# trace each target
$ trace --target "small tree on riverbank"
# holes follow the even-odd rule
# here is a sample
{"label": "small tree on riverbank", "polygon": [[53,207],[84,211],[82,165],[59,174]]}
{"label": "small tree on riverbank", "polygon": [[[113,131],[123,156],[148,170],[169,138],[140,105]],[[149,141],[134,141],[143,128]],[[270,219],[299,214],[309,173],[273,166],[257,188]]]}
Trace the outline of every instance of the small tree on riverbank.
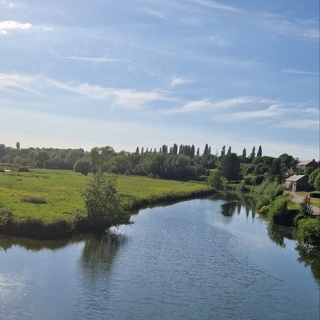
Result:
{"label": "small tree on riverbank", "polygon": [[116,177],[104,175],[102,171],[99,171],[88,184],[86,189],[83,194],[88,221],[91,227],[96,233],[101,233],[113,226],[118,226],[122,224],[129,224],[129,216],[122,207],[120,201],[116,188],[117,181]]}

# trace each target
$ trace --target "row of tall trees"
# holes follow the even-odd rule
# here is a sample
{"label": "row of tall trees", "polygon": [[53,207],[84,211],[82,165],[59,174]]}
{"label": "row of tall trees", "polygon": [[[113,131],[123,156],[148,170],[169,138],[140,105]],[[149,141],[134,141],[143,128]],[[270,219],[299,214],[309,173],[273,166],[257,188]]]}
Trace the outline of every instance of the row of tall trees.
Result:
{"label": "row of tall trees", "polygon": [[[73,169],[84,174],[101,171],[119,174],[129,174],[180,180],[203,179],[209,174],[211,169],[219,168],[221,175],[229,181],[236,181],[243,178],[250,184],[259,184],[267,173],[276,175],[297,162],[293,157],[285,154],[276,159],[272,157],[262,156],[262,148],[260,145],[256,154],[254,146],[248,157],[245,147],[241,155],[234,153],[230,147],[223,146],[220,153],[212,154],[210,145],[206,144],[201,151],[193,145],[180,145],[174,144],[170,146],[164,144],[158,149],[139,147],[133,153],[122,151],[117,153],[111,146],[93,148],[88,153],[81,149],[28,148],[22,149],[18,141],[15,149],[0,143],[0,162],[13,164],[19,166],[26,166],[51,169]],[[245,163],[242,170],[239,169],[241,163]]]}

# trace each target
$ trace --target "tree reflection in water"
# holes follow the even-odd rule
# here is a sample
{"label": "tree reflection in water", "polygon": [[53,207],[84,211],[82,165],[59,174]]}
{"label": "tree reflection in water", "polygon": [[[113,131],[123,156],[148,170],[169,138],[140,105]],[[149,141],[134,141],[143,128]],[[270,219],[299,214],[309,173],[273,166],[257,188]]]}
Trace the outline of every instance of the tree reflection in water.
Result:
{"label": "tree reflection in water", "polygon": [[99,279],[101,275],[105,275],[111,270],[113,262],[119,247],[125,243],[127,239],[126,236],[112,232],[111,232],[102,239],[92,236],[87,238],[84,245],[81,255],[79,259],[79,266],[82,273],[85,279],[90,280],[90,282],[94,282]]}

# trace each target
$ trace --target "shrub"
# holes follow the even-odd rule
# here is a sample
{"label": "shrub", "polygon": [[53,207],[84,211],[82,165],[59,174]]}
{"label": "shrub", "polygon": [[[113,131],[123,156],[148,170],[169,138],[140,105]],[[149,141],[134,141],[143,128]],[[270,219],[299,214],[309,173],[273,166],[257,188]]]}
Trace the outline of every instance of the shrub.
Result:
{"label": "shrub", "polygon": [[26,202],[36,204],[45,204],[46,202],[45,198],[37,196],[26,196],[21,199],[22,202]]}
{"label": "shrub", "polygon": [[268,206],[264,206],[260,208],[258,212],[261,214],[267,215],[269,212],[269,207]]}
{"label": "shrub", "polygon": [[26,166],[21,166],[16,170],[19,172],[30,172],[28,167]]}
{"label": "shrub", "polygon": [[3,168],[0,168],[0,172],[3,172],[1,173],[5,172]]}
{"label": "shrub", "polygon": [[10,210],[6,208],[1,204],[0,211],[0,226],[6,226],[12,223],[13,217],[13,215],[11,211]]}
{"label": "shrub", "polygon": [[288,210],[288,202],[285,198],[285,200],[281,199],[278,199],[271,204],[269,214],[271,221],[277,224],[288,226],[292,226],[293,225],[293,221],[294,215],[292,215],[292,212]]}
{"label": "shrub", "polygon": [[299,214],[300,212],[303,216],[308,217],[306,216],[311,216],[313,213],[313,211],[309,201],[306,199],[305,198],[301,204],[300,202],[300,207]]}
{"label": "shrub", "polygon": [[299,239],[308,244],[316,246],[320,246],[320,218],[315,219],[309,218],[305,218],[307,219],[303,219],[299,220],[298,225],[298,235]]}

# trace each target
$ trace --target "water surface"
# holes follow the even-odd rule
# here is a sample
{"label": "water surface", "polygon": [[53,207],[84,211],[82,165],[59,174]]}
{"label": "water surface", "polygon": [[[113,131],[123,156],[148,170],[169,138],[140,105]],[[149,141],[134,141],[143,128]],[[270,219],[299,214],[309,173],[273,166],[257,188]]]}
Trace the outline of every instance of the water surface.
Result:
{"label": "water surface", "polygon": [[306,260],[308,264],[298,262],[299,254],[296,241],[283,237],[290,234],[287,229],[284,233],[269,227],[255,213],[251,206],[235,199],[201,199],[182,202],[168,206],[144,209],[132,218],[135,224],[117,229],[118,239],[103,242],[93,237],[85,236],[62,242],[42,242],[2,238],[0,256],[0,319],[205,319],[319,319],[319,285],[308,263],[316,270],[314,259]]}

